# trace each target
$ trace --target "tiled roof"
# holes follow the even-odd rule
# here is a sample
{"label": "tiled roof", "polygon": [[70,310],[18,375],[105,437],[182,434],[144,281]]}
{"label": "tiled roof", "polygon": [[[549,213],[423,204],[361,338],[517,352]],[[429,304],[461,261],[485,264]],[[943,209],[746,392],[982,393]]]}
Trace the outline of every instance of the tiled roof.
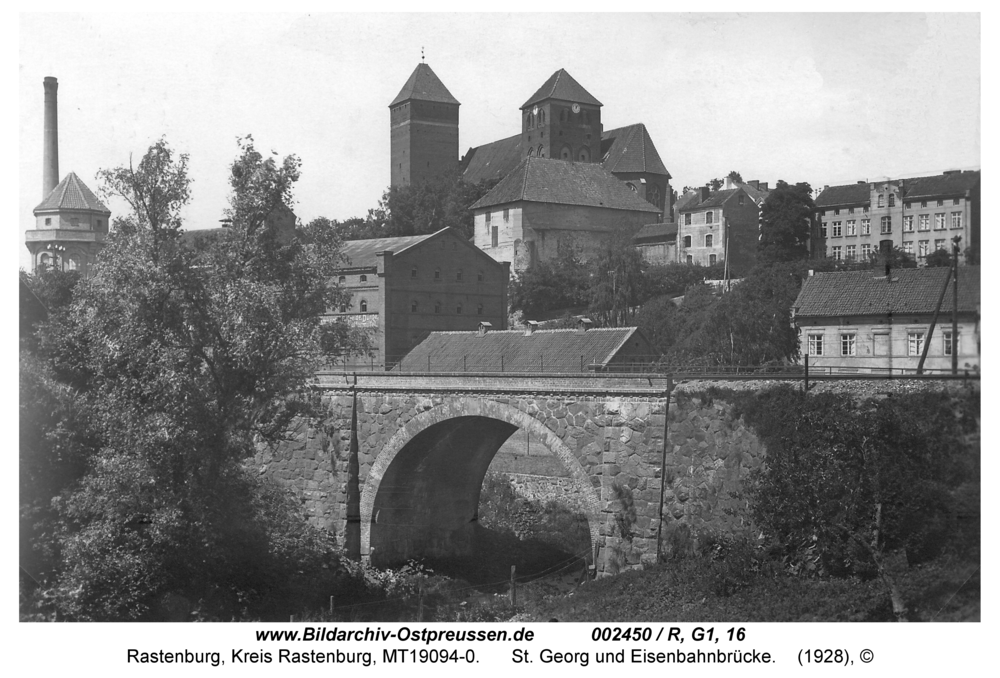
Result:
{"label": "tiled roof", "polygon": [[[819,273],[807,278],[795,303],[796,317],[833,317],[857,315],[880,315],[890,312],[894,314],[929,314],[933,312],[949,269],[942,267],[929,268],[898,269],[891,271],[892,282],[887,282],[885,277],[878,277],[881,271],[858,271]],[[959,267],[959,311],[976,311],[980,303],[980,267],[976,266]],[[953,280],[948,287],[941,310],[942,314],[951,313]]]}
{"label": "tiled roof", "polygon": [[33,211],[64,210],[86,210],[104,213],[110,216],[110,211],[82,181],[75,173],[70,172]]}
{"label": "tiled roof", "polygon": [[674,206],[675,212],[679,212],[684,210],[697,203],[699,194],[695,191],[685,193],[679,196]]}
{"label": "tiled roof", "polygon": [[963,195],[968,190],[973,189],[980,180],[981,172],[977,171],[966,171],[904,180],[905,192],[905,199],[945,196],[946,197]]}
{"label": "tiled roof", "polygon": [[635,124],[603,132],[601,144],[604,168],[612,172],[643,172],[671,176],[662,161],[643,123]]}
{"label": "tiled roof", "polygon": [[522,135],[518,134],[511,137],[470,149],[462,159],[460,168],[463,174],[463,180],[472,184],[476,184],[484,180],[500,180],[517,167],[523,157],[522,148]]}
{"label": "tiled roof", "polygon": [[459,104],[436,75],[427,63],[419,63],[399,93],[388,106],[392,107],[407,100],[415,100],[453,104]]}
{"label": "tiled roof", "polygon": [[349,241],[343,243],[341,252],[349,259],[343,268],[375,268],[377,264],[377,253],[385,251],[391,251],[396,254],[441,232],[441,230],[431,234]]}
{"label": "tiled roof", "polygon": [[522,110],[538,102],[548,99],[556,99],[573,103],[580,103],[598,106],[603,106],[600,102],[588,92],[574,79],[564,69],[560,69],[547,79],[545,83],[521,106]]}
{"label": "tiled roof", "polygon": [[870,201],[870,191],[868,183],[856,183],[851,185],[833,186],[825,188],[817,197],[814,202],[817,207],[829,207],[841,205],[850,205],[866,203]]}
{"label": "tiled roof", "polygon": [[402,370],[425,369],[429,361],[432,371],[461,372],[467,369],[479,371],[500,371],[502,355],[504,371],[518,372],[537,371],[581,372],[581,363],[607,365],[638,330],[633,327],[621,328],[593,328],[585,332],[572,329],[538,330],[526,337],[524,330],[506,330],[490,331],[483,335],[475,331],[432,332],[404,358]]}
{"label": "tiled roof", "polygon": [[598,164],[575,162],[545,158],[529,157],[524,160],[485,196],[472,205],[472,209],[523,201],[602,207],[614,209],[659,213],[658,208],[640,197]]}
{"label": "tiled roof", "polygon": [[675,240],[678,232],[678,225],[674,222],[668,222],[664,223],[656,223],[643,226],[632,239],[637,242],[671,240]]}
{"label": "tiled roof", "polygon": [[770,192],[767,190],[755,189],[752,185],[745,183],[737,183],[738,187],[742,189],[759,205],[766,199]]}
{"label": "tiled roof", "polygon": [[721,206],[724,202],[737,193],[741,189],[727,189],[710,193],[707,199],[702,202],[692,201],[679,208],[679,212],[685,212],[696,211],[713,207]]}

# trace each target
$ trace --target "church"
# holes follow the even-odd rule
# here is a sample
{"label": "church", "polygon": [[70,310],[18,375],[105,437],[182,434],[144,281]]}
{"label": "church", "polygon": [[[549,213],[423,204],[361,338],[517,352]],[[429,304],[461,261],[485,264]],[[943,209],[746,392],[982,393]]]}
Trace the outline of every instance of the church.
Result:
{"label": "church", "polygon": [[520,106],[520,133],[470,149],[459,159],[459,102],[425,62],[418,65],[390,105],[391,185],[396,186],[417,183],[457,170],[466,182],[498,181],[491,191],[472,206],[475,217],[474,244],[495,259],[511,263],[512,271],[521,272],[532,262],[552,259],[570,247],[585,257],[592,256],[616,230],[637,230],[643,226],[662,222],[671,212],[671,177],[642,122],[605,131],[601,121],[602,103],[562,68],[554,73]]}

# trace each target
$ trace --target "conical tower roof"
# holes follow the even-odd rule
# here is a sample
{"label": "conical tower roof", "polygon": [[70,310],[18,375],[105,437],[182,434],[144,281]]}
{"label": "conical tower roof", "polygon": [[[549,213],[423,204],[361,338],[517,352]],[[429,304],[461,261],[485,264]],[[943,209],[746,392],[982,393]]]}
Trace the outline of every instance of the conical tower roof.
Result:
{"label": "conical tower roof", "polygon": [[33,211],[86,210],[107,214],[111,211],[106,207],[75,173],[69,172],[63,179]]}
{"label": "conical tower roof", "polygon": [[415,100],[460,105],[433,71],[428,64],[420,62],[398,94],[389,105],[390,108],[408,100]]}
{"label": "conical tower roof", "polygon": [[538,102],[548,99],[557,99],[573,103],[580,103],[598,106],[604,105],[588,92],[564,69],[559,69],[521,106],[522,110]]}

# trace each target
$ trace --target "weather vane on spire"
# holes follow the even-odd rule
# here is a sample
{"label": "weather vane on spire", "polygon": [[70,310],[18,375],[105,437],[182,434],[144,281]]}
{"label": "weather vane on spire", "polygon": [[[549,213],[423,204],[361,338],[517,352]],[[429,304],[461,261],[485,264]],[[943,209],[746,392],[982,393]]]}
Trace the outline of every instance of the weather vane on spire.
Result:
{"label": "weather vane on spire", "polygon": [[424,52],[424,48],[422,45],[421,50],[421,61],[423,62],[425,61]]}

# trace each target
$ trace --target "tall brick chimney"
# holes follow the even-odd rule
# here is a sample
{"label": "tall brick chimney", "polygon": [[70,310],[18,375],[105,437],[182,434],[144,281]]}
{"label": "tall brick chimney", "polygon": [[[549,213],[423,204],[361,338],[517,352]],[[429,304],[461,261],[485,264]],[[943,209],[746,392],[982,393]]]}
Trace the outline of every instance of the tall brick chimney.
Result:
{"label": "tall brick chimney", "polygon": [[43,200],[59,184],[58,147],[57,92],[58,85],[56,77],[49,76],[44,78],[44,129],[43,152]]}

